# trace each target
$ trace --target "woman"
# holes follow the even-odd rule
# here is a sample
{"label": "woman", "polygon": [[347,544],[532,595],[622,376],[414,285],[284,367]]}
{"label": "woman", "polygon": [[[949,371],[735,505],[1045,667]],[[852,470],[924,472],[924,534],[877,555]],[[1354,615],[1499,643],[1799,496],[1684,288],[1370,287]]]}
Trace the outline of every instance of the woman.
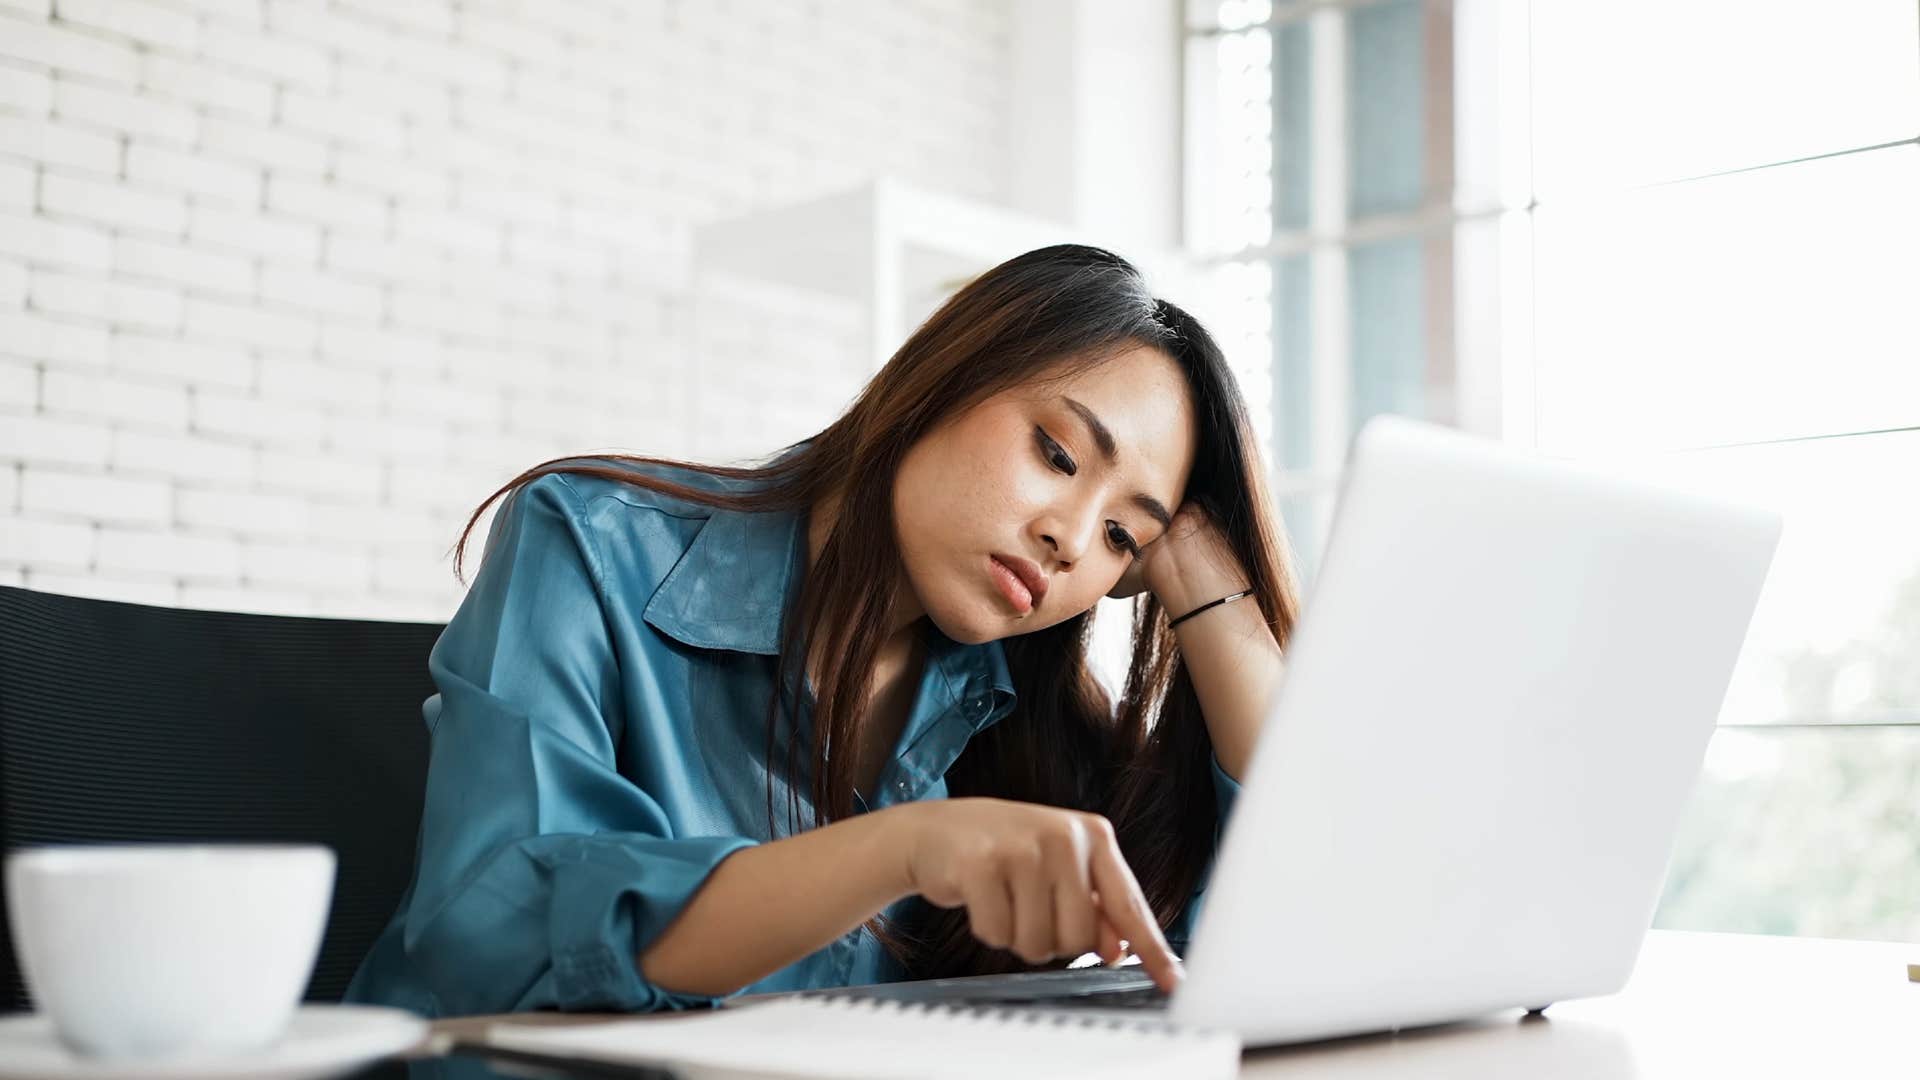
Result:
{"label": "woman", "polygon": [[[1134,267],[1103,249],[1063,244],[1013,258],[964,287],[919,328],[836,423],[758,468],[718,468],[623,457],[550,461],[512,480],[474,513],[503,497],[474,585],[432,653],[431,760],[413,884],[348,990],[348,1000],[398,1004],[431,1016],[544,1008],[636,1011],[709,1005],[726,994],[1033,968],[1094,951],[1114,963],[1127,943],[1164,988],[1182,977],[1173,952],[1189,930],[1223,819],[1247,763],[1295,615],[1295,593],[1242,400],[1212,338],[1187,312],[1151,296]],[[1136,595],[1131,671],[1116,708],[1086,667],[1090,611],[1103,595]]]}

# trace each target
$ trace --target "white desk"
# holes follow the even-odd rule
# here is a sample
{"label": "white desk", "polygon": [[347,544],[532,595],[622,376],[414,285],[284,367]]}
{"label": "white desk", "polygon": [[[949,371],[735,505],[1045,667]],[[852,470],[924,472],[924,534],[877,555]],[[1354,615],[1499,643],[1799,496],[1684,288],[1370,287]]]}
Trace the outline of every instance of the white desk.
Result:
{"label": "white desk", "polygon": [[1855,1078],[1920,1076],[1920,985],[1907,981],[1906,964],[1920,962],[1920,945],[1657,931],[1650,934],[1629,985],[1615,996],[1555,1004],[1542,1018],[1523,1019],[1520,1009],[1478,1021],[1384,1035],[1251,1051],[1243,1057],[1242,1076],[1356,1080],[1390,1077],[1569,1078],[1592,1080],[1727,1077]]}
{"label": "white desk", "polygon": [[[1920,985],[1906,981],[1906,964],[1920,962],[1920,945],[1653,931],[1625,991],[1609,997],[1555,1004],[1543,1018],[1524,1020],[1519,1009],[1485,1019],[1406,1032],[1250,1051],[1243,1058],[1242,1077],[1296,1080],[1377,1080],[1385,1077],[1610,1080],[1790,1077],[1800,1079],[1920,1077]],[[546,1013],[448,1019],[433,1024],[434,1031],[475,1034],[494,1021],[576,1023],[616,1018],[608,1015]]]}

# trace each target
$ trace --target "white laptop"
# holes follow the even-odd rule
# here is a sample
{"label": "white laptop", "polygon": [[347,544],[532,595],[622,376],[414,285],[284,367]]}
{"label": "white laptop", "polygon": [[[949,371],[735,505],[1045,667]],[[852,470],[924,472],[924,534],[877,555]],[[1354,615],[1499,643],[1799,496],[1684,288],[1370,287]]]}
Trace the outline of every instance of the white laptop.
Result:
{"label": "white laptop", "polygon": [[1232,810],[1177,992],[1161,996],[1136,966],[912,982],[825,993],[1101,1011],[1160,1009],[1174,1022],[1232,1030],[1254,1046],[1430,1024],[1617,991],[1627,980],[1652,917],[1682,809],[1691,791],[1781,529],[1773,512],[1713,501],[1534,456],[1428,424],[1383,416],[1358,435],[1322,566],[1289,651],[1287,675]]}

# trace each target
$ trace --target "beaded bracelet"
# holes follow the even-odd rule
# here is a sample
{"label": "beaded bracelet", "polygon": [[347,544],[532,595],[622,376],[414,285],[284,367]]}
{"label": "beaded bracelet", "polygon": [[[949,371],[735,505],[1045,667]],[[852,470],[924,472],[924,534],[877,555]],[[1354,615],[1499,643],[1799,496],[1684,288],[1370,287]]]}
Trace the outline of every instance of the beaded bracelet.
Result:
{"label": "beaded bracelet", "polygon": [[1176,627],[1181,623],[1212,608],[1253,595],[1253,589],[1247,589],[1205,603],[1182,615],[1169,621],[1169,628]]}

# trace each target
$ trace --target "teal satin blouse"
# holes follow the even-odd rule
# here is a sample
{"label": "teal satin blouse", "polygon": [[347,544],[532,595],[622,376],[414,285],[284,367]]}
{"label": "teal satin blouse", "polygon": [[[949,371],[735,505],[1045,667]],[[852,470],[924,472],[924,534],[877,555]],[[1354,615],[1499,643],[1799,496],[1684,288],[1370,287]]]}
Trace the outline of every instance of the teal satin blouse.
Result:
{"label": "teal satin blouse", "polygon": [[[804,572],[805,544],[798,514],[722,511],[615,481],[551,474],[524,487],[499,510],[472,587],[430,655],[437,692],[422,707],[432,748],[413,880],[347,991],[347,1001],[401,1006],[430,1017],[526,1010],[643,1011],[711,1005],[716,998],[667,991],[642,977],[635,958],[665,929],[718,863],[734,851],[768,839],[766,722],[784,603]],[[894,754],[861,811],[946,795],[945,774],[973,735],[1009,714],[1015,697],[1000,644],[962,645],[929,628],[926,666]],[[897,980],[905,973],[863,927],[740,992],[757,992]],[[711,490],[741,483],[675,469],[673,479]],[[1222,821],[1238,785],[1214,764]],[[1179,949],[1197,905],[1197,896],[1170,933]],[[784,817],[788,791],[774,770],[774,806]],[[811,723],[805,701],[796,724]]]}

